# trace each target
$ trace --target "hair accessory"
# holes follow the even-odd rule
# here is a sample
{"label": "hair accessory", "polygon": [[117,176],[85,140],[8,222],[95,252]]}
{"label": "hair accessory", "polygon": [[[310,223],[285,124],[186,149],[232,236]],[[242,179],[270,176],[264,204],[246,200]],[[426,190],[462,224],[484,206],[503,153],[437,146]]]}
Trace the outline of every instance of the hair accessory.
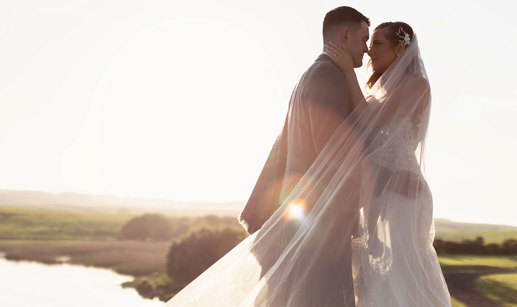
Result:
{"label": "hair accessory", "polygon": [[410,35],[406,32],[404,31],[402,26],[401,25],[396,33],[396,35],[400,38],[399,42],[403,42],[406,46],[410,45]]}

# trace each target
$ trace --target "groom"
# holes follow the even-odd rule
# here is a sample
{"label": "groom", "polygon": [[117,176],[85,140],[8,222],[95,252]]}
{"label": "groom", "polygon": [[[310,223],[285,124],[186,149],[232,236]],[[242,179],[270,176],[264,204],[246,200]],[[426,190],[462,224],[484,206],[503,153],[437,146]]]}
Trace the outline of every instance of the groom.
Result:
{"label": "groom", "polygon": [[[302,76],[291,96],[288,112],[283,129],[276,141],[247,203],[239,218],[240,222],[250,234],[260,229],[276,210],[298,182],[306,173],[323,149],[334,132],[352,112],[352,106],[343,73],[330,59],[324,51]],[[358,206],[353,208],[342,208],[343,214],[337,217],[330,209],[322,217],[318,227],[323,227],[305,239],[323,248],[318,251],[325,259],[305,272],[311,277],[309,290],[302,299],[304,305],[347,306],[355,306],[351,259],[351,236],[343,235],[354,233],[358,224]],[[368,51],[366,43],[369,38],[369,19],[355,9],[344,6],[330,11],[326,14],[323,24],[323,43],[331,41],[338,45],[344,45],[349,50],[356,68],[362,66],[363,55]],[[264,275],[274,263],[278,255],[257,255],[257,259],[261,264]],[[328,229],[330,224],[339,224],[340,229]],[[272,249],[274,254],[281,253],[283,247]],[[338,199],[337,207],[343,203]],[[349,204],[357,201],[342,202]],[[314,302],[307,302],[313,298]]]}
{"label": "groom", "polygon": [[[287,115],[282,132],[278,137],[271,151],[257,182],[245,207],[239,218],[240,222],[246,229],[251,234],[261,228],[263,224],[276,210],[298,181],[307,171],[327,142],[335,130],[352,111],[352,107],[342,71],[333,63],[324,51],[302,76],[292,94]],[[338,45],[345,45],[352,56],[356,68],[362,66],[363,55],[369,50],[366,43],[369,38],[369,19],[355,9],[346,6],[342,6],[328,12],[324,18],[323,27],[323,43],[331,41]]]}

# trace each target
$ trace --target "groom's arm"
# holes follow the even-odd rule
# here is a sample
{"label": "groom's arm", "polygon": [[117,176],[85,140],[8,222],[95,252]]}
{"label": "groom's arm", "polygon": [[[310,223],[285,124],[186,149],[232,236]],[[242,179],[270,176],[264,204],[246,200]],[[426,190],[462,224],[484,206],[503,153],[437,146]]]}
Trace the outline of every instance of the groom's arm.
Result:
{"label": "groom's arm", "polygon": [[314,147],[316,154],[319,154],[329,139],[337,128],[349,114],[351,112],[350,108],[349,99],[345,85],[345,80],[341,71],[333,64],[329,62],[324,62],[316,66],[308,77],[304,95],[306,105],[307,109],[310,129]]}

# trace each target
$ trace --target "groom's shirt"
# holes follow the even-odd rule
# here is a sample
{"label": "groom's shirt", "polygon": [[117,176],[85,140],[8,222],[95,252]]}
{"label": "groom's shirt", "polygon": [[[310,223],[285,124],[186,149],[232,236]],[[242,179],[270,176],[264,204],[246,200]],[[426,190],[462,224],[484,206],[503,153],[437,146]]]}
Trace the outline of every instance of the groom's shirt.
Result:
{"label": "groom's shirt", "polygon": [[272,215],[299,180],[307,171],[320,153],[335,130],[352,111],[343,73],[330,59],[326,54],[321,54],[302,76],[291,96],[288,112],[282,132],[277,139],[266,162],[249,199],[239,219],[250,234],[261,228],[264,222]]}
{"label": "groom's shirt", "polygon": [[302,76],[291,97],[288,114],[287,132],[288,136],[288,150],[286,170],[286,174],[290,176],[294,174],[303,175],[309,168],[327,143],[329,139],[336,129],[351,112],[351,105],[343,73],[330,59],[326,54],[321,54],[314,63]]}

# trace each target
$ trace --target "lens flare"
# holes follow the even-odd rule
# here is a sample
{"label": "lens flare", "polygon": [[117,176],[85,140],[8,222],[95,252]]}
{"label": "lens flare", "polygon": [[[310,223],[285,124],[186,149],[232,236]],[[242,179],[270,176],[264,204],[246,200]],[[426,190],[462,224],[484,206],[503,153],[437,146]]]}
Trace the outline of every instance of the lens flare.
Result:
{"label": "lens flare", "polygon": [[305,214],[305,210],[306,204],[305,200],[301,199],[300,199],[293,201],[287,205],[284,216],[285,219],[290,220],[301,220],[304,218]]}

